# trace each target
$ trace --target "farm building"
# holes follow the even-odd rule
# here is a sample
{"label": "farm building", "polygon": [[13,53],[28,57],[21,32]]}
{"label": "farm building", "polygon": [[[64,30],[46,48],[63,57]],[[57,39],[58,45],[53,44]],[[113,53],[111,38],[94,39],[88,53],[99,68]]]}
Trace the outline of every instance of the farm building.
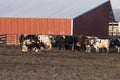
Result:
{"label": "farm building", "polygon": [[20,34],[39,34],[58,35],[79,35],[96,36],[102,38],[108,38],[108,32],[110,7],[110,1],[108,0],[66,0],[2,0],[0,3],[1,7],[0,8],[0,33],[2,37],[4,33],[4,35],[8,36],[4,39],[7,40],[7,44],[13,43],[11,44],[13,44],[18,42],[18,38]]}
{"label": "farm building", "polygon": [[111,6],[112,8],[111,13],[114,15],[111,15],[109,26],[109,35],[113,37],[120,36],[120,0],[111,0]]}

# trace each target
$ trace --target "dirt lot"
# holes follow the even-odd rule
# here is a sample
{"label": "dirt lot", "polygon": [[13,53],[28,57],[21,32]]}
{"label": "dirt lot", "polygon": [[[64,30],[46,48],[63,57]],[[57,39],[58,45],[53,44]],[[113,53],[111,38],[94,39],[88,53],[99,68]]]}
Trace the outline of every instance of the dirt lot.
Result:
{"label": "dirt lot", "polygon": [[41,51],[37,53],[32,53],[30,52],[26,53],[22,53],[19,47],[10,46],[8,47],[0,47],[0,80],[120,80],[120,54],[116,53],[87,53],[75,51],[68,51],[70,50],[64,51],[53,50],[51,51]]}

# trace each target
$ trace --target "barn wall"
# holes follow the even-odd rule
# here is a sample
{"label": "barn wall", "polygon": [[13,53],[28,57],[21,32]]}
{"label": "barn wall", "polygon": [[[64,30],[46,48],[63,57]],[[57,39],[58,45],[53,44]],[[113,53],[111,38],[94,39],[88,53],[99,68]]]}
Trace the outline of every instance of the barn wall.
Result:
{"label": "barn wall", "polygon": [[110,4],[111,3],[107,2],[106,3],[88,12],[80,16],[79,16],[73,20],[74,31],[73,34],[85,35],[90,36],[96,36],[102,38],[108,38],[108,30],[109,22]]}
{"label": "barn wall", "polygon": [[71,19],[62,19],[52,18],[54,19],[50,18],[5,18],[1,17],[0,20],[0,34],[15,34],[13,35],[20,34],[48,34],[63,35],[71,35]]}

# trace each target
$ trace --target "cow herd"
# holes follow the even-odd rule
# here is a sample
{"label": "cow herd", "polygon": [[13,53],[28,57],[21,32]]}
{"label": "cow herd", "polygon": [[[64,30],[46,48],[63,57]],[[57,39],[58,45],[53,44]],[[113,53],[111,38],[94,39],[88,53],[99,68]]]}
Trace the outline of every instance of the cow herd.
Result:
{"label": "cow herd", "polygon": [[120,44],[120,40],[119,38],[109,39],[101,39],[97,37],[85,36],[81,35],[79,36],[77,35],[73,36],[69,36],[53,35],[54,36],[50,35],[21,35],[19,39],[21,48],[22,51],[25,52],[31,51],[32,52],[37,52],[41,50],[51,50],[55,49],[64,50],[76,50],[80,51],[89,52],[95,51],[96,52],[100,52],[100,50],[103,50],[107,52],[110,52],[111,49],[117,50],[118,53],[120,49],[119,50]]}

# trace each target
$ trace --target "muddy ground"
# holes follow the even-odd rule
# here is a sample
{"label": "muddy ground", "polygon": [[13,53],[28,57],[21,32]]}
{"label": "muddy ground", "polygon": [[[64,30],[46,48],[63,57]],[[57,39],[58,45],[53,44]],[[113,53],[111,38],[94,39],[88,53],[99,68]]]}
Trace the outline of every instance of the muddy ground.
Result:
{"label": "muddy ground", "polygon": [[0,80],[120,80],[120,53],[88,53],[76,51],[72,51],[68,50],[67,51],[61,50],[62,51],[57,50],[45,51],[41,51],[37,53],[33,53],[29,52],[25,53],[22,53],[19,47],[11,46],[0,46]]}

